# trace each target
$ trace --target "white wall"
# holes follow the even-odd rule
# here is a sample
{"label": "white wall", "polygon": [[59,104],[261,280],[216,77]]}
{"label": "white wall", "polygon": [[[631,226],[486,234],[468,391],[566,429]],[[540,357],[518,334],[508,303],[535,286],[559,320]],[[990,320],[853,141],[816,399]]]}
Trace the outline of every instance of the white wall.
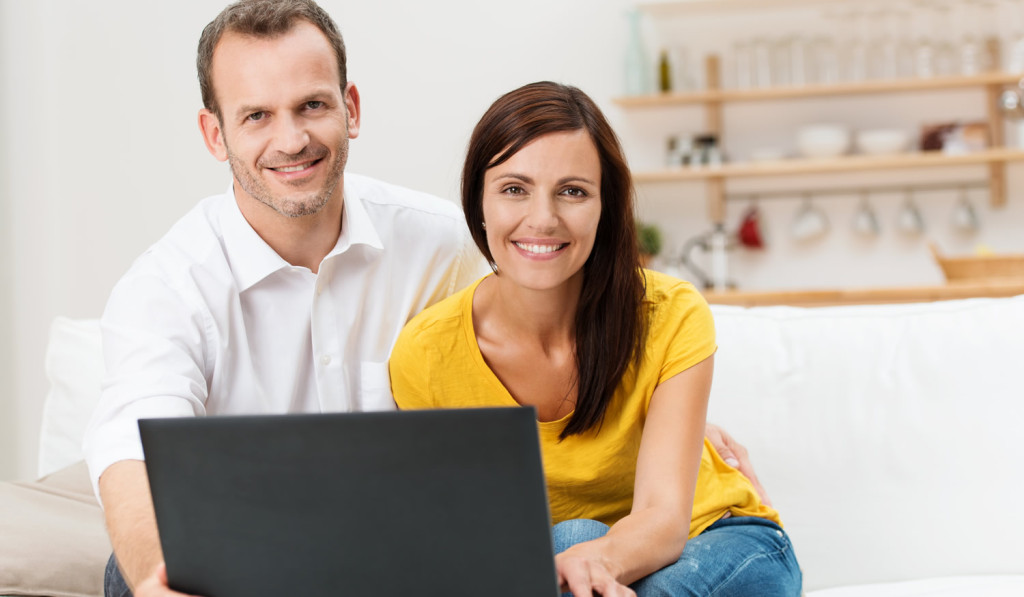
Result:
{"label": "white wall", "polygon": [[[0,298],[0,434],[14,449],[0,442],[0,478],[31,477],[35,470],[37,434],[46,387],[43,358],[48,327],[54,316],[99,317],[109,289],[132,260],[201,197],[227,188],[228,170],[206,153],[194,120],[200,102],[194,69],[194,50],[201,29],[220,9],[220,3],[201,0],[156,3],[125,0],[23,2],[0,0],[2,139],[0,146],[0,232],[5,240],[0,270],[10,280]],[[610,100],[622,91],[622,53],[626,34],[625,10],[632,0],[522,0],[516,4],[470,0],[383,0],[376,2],[322,0],[341,27],[349,48],[350,78],[359,85],[364,106],[361,137],[353,143],[349,169],[452,198],[456,197],[462,153],[474,122],[497,95],[529,81],[551,79],[577,84],[596,99],[620,132],[632,163],[645,169],[659,164],[665,135],[701,128],[700,111],[690,108],[635,113],[620,110]],[[868,245],[854,243],[842,226],[853,203],[834,198],[822,203],[832,212],[836,233],[814,246],[794,246],[785,230],[796,200],[762,202],[773,248],[765,254],[736,254],[733,270],[740,284],[748,288],[936,282],[937,273],[924,252],[924,240],[886,236]],[[921,107],[906,97],[894,103],[818,102],[729,109],[727,141],[738,149],[760,139],[786,137],[790,127],[809,117],[916,123]],[[657,185],[641,189],[643,217],[662,223],[671,248],[708,227],[700,185]],[[984,229],[977,238],[955,238],[939,224],[951,199],[938,197],[924,208],[941,243],[952,252],[982,241],[1002,250],[1024,250],[1020,173],[1014,168],[1010,207],[998,212],[983,211]],[[693,49],[720,46],[733,24],[695,21],[682,34]],[[970,94],[927,100],[928,110],[945,117],[983,110]],[[730,204],[729,222],[735,222],[744,204]],[[878,209],[894,211],[894,200],[879,198]]]}
{"label": "white wall", "polygon": [[[0,286],[0,479],[7,479],[13,476],[15,471],[15,453],[17,445],[14,422],[15,413],[13,367],[14,358],[12,333],[13,313],[12,305],[13,285],[8,282]],[[12,273],[14,245],[11,241],[11,227],[10,200],[7,183],[10,179],[11,172],[6,159],[6,151],[0,149],[0,279],[11,280]],[[0,27],[0,80],[7,89],[10,49],[5,28]],[[0,92],[0,140],[11,138],[8,126],[8,94]],[[8,3],[0,4],[0,24],[10,22]]]}

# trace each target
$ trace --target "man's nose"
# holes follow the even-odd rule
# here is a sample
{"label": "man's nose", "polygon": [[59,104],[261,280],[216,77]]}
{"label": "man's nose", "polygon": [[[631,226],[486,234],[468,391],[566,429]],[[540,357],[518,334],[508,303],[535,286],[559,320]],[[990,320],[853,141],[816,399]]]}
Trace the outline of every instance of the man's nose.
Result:
{"label": "man's nose", "polygon": [[300,153],[309,143],[310,139],[306,124],[304,120],[291,115],[287,115],[278,118],[274,141],[277,150],[283,153],[291,155]]}

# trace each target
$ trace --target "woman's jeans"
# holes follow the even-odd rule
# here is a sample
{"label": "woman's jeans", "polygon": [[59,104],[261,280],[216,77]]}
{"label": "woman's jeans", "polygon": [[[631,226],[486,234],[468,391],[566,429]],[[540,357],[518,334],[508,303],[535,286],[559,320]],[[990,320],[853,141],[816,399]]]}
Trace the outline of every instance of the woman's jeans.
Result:
{"label": "woman's jeans", "polygon": [[[747,597],[797,597],[801,594],[802,577],[791,542],[783,530],[772,521],[755,517],[732,517],[717,521],[696,537],[689,539],[678,561],[630,585],[639,597],[669,596],[674,597]],[[578,519],[561,522],[553,527],[553,537],[556,554],[575,544],[601,537],[608,531],[608,526],[593,520]]]}

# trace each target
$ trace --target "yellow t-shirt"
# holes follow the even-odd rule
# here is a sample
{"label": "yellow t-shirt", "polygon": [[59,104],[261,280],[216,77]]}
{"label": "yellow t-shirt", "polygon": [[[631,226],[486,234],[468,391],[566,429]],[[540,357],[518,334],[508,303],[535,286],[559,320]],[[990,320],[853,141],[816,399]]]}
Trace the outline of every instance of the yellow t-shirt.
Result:
{"label": "yellow t-shirt", "polygon": [[[612,525],[631,511],[638,450],[651,396],[658,385],[712,355],[716,349],[713,320],[704,298],[691,284],[653,271],[645,271],[647,282],[648,333],[640,364],[631,363],[611,400],[601,425],[583,434],[558,439],[570,416],[554,421],[538,423],[552,522],[581,518],[594,519]],[[477,344],[472,317],[472,301],[478,282],[422,312],[408,323],[399,336],[390,361],[392,392],[401,409],[490,407],[519,405],[486,364]],[[689,536],[695,536],[726,514],[764,517],[780,523],[777,511],[763,505],[749,480],[726,464],[705,439],[699,471]]]}

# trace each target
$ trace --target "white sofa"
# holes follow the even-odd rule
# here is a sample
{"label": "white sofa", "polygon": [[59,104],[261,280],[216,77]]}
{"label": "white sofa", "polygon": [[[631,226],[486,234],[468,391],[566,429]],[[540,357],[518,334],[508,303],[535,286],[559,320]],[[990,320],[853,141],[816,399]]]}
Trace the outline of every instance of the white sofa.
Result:
{"label": "white sofa", "polygon": [[[815,308],[762,307],[749,309],[714,305],[719,347],[709,416],[748,446],[759,475],[794,541],[809,597],[1024,596],[1024,510],[1018,503],[1024,492],[1024,296],[1005,299],[976,299],[923,304]],[[7,537],[0,544],[0,595],[100,595],[102,568],[109,553],[98,509],[91,500],[78,446],[86,418],[97,396],[101,366],[97,322],[59,319],[53,325],[46,363],[52,386],[46,403],[41,443],[40,475],[51,474],[38,484],[5,485],[0,500],[13,490],[20,508],[40,510],[17,516],[34,522],[28,532],[49,548],[35,559]],[[76,509],[31,499],[32,494],[52,496],[57,485],[59,499],[73,500]],[[11,525],[4,505],[0,504],[0,528]],[[75,546],[56,555],[52,545]]]}

